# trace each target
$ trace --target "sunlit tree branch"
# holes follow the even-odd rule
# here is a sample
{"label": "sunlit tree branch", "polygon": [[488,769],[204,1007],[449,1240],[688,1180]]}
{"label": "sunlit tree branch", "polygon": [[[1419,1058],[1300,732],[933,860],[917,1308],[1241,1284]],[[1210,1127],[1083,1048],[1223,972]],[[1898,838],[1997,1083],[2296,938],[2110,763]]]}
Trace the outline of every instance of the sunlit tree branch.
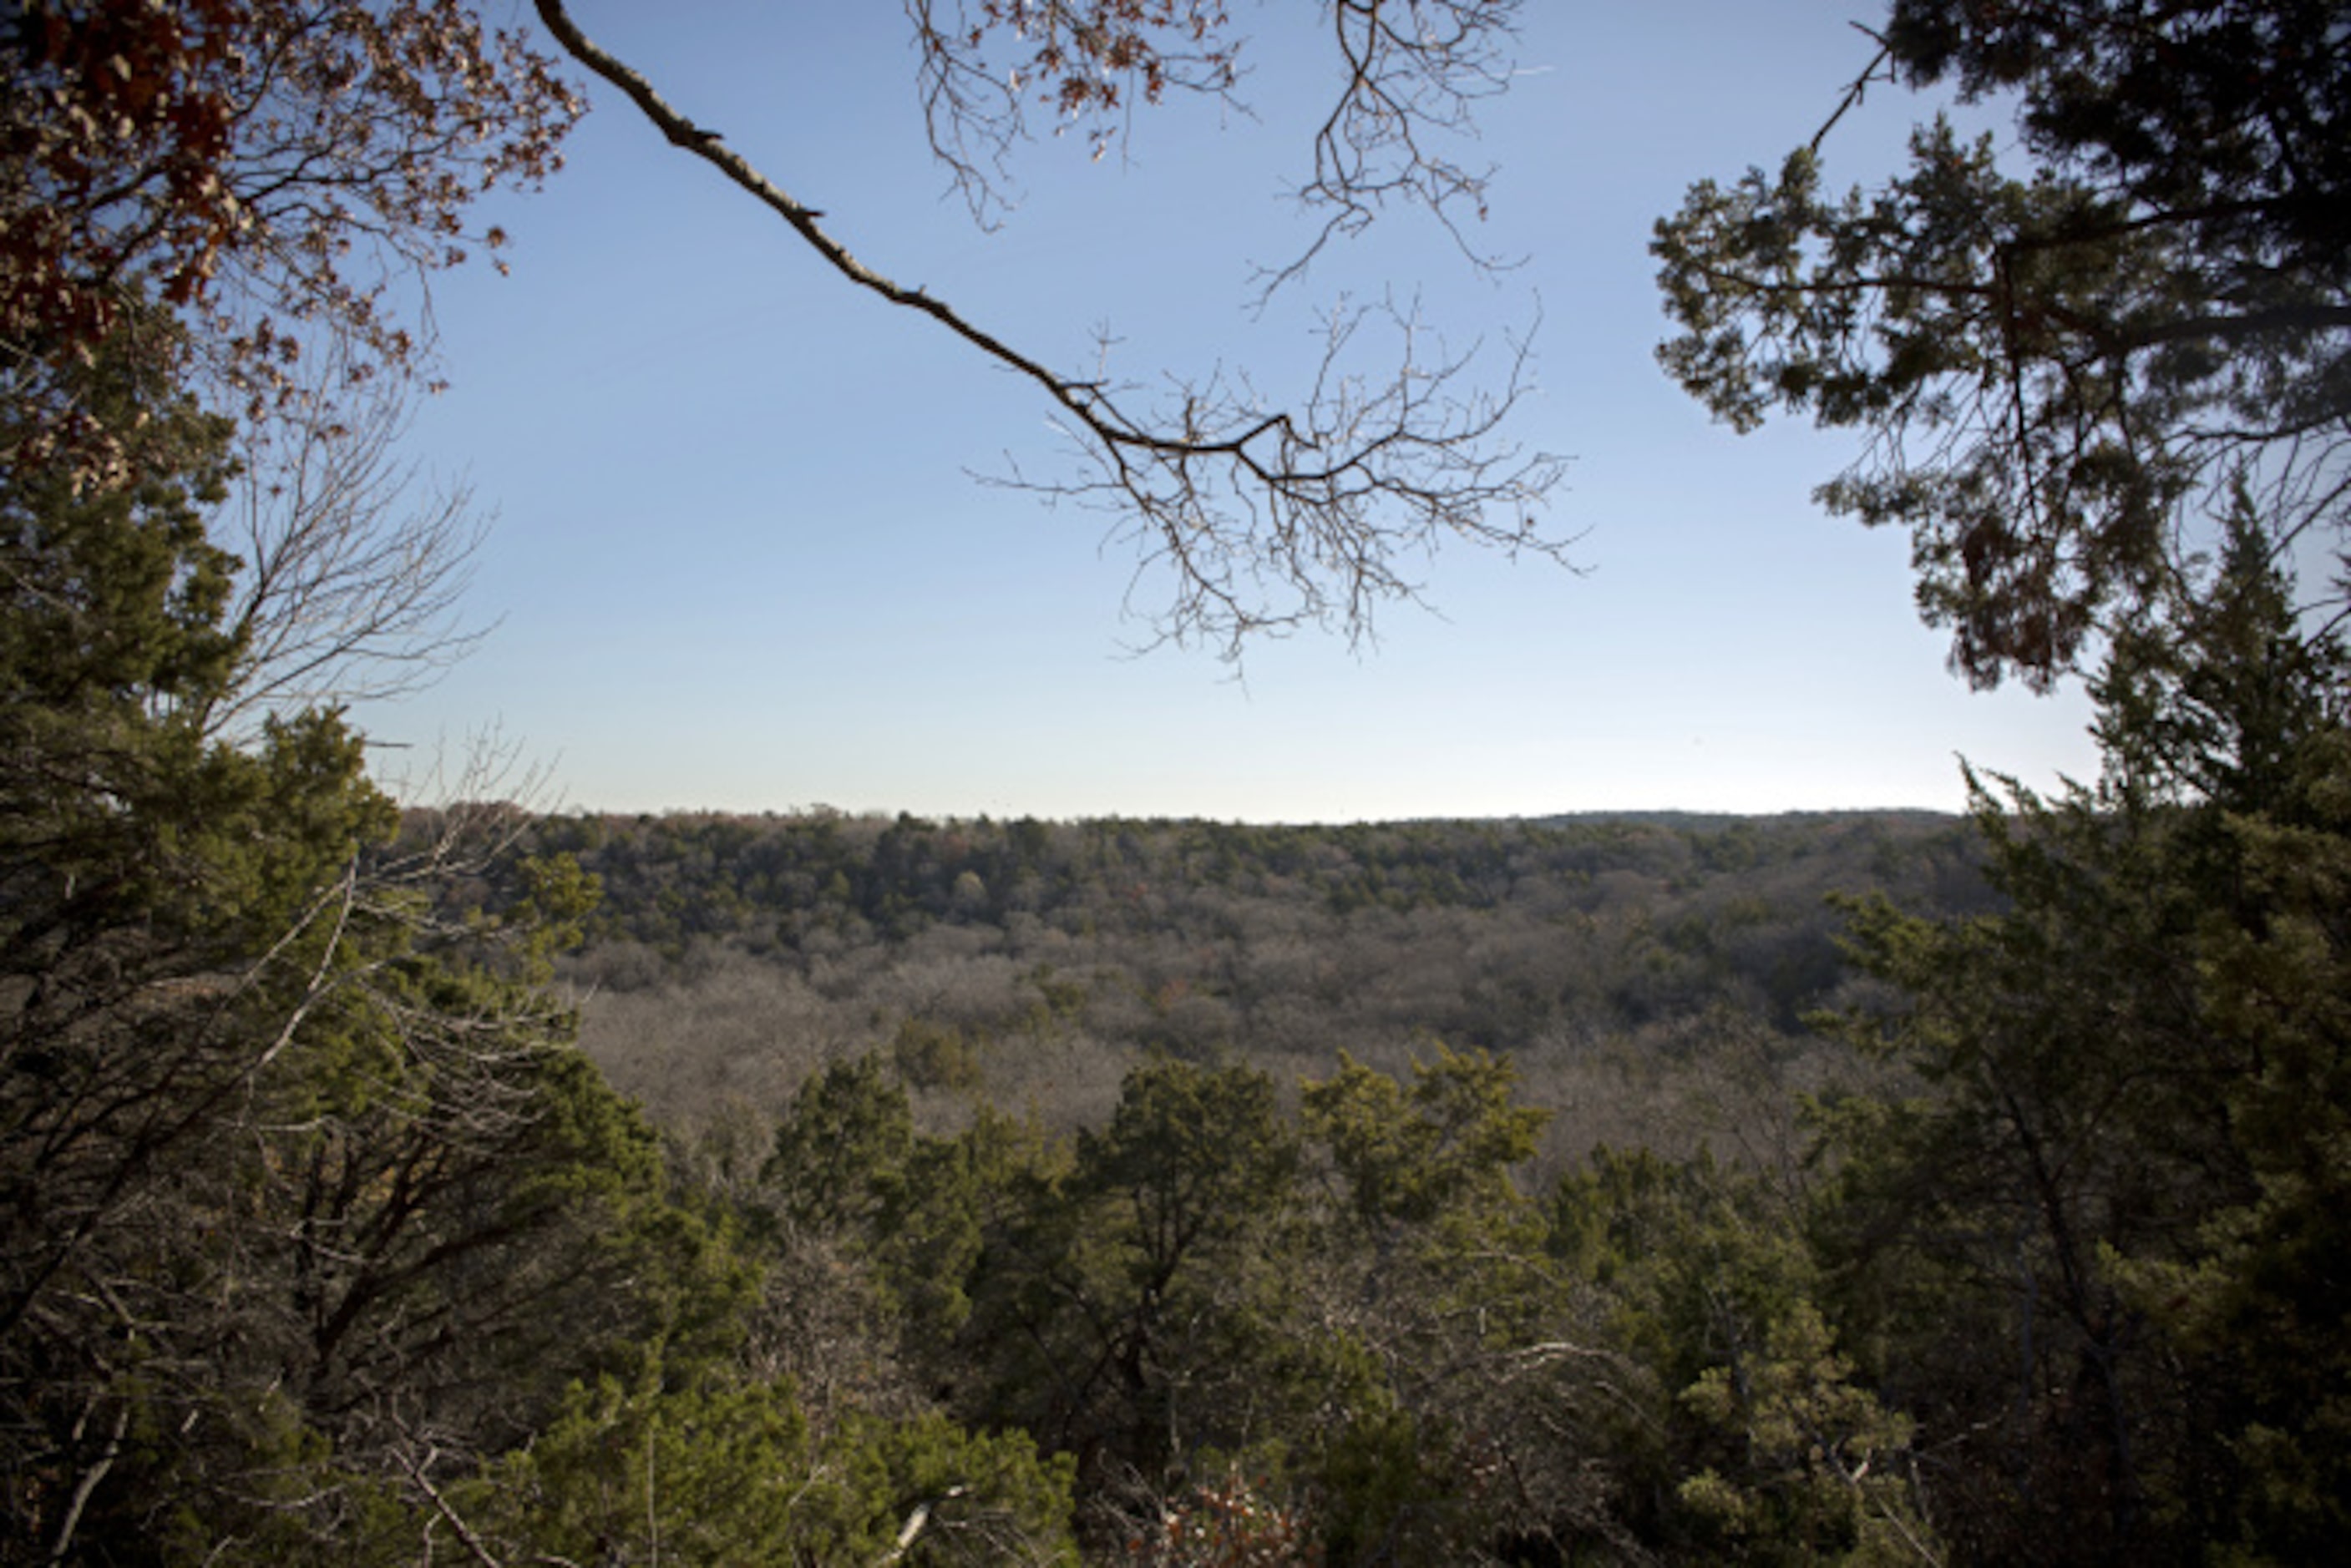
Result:
{"label": "sunlit tree branch", "polygon": [[1325,21],[1344,72],[1340,95],[1314,132],[1312,173],[1293,193],[1302,211],[1322,220],[1318,233],[1297,256],[1261,270],[1262,300],[1301,276],[1333,241],[1360,235],[1390,206],[1418,207],[1437,221],[1474,264],[1487,269],[1501,264],[1470,241],[1464,223],[1486,217],[1491,166],[1470,167],[1437,151],[1439,142],[1475,138],[1477,106],[1505,92],[1515,67],[1509,47],[1515,29],[1520,0],[1337,0]]}
{"label": "sunlit tree branch", "polygon": [[[903,285],[858,258],[810,208],[661,96],[644,77],[584,36],[559,0],[534,0],[540,18],[568,54],[628,98],[671,143],[704,161],[775,214],[850,283],[925,317],[1040,389],[1080,456],[1081,477],[1062,482],[1014,473],[1013,484],[1111,511],[1114,535],[1136,547],[1145,572],[1165,571],[1174,581],[1165,607],[1151,614],[1162,638],[1212,645],[1231,657],[1251,634],[1314,623],[1364,636],[1379,604],[1416,594],[1404,560],[1452,538],[1561,558],[1569,542],[1538,533],[1531,517],[1563,472],[1560,458],[1520,451],[1501,439],[1501,427],[1527,389],[1525,345],[1513,345],[1501,387],[1479,390],[1468,384],[1468,357],[1446,355],[1411,312],[1390,305],[1340,310],[1329,321],[1322,368],[1305,400],[1291,408],[1261,398],[1244,376],[1220,372],[1141,400],[1133,388],[1064,373],[1014,347],[926,289]],[[1416,86],[1396,86],[1388,62],[1410,42],[1399,16],[1428,7],[1349,5],[1348,55],[1362,105],[1332,120],[1313,189],[1359,203],[1333,224],[1353,227],[1411,181],[1438,211],[1474,187],[1420,158],[1412,136],[1429,122],[1428,93],[1440,94],[1439,127],[1459,124],[1472,79],[1499,82],[1485,30],[1508,19],[1509,5],[1441,6],[1450,28],[1436,44],[1460,60]],[[1384,374],[1364,372],[1353,357],[1374,322],[1390,328],[1397,353]],[[955,119],[962,64],[933,65],[932,114]],[[1378,173],[1400,147],[1416,173]],[[1045,8],[1039,25],[1072,26],[1068,11]],[[1106,41],[1097,64],[1125,59]],[[929,9],[917,7],[918,24],[936,27]]]}

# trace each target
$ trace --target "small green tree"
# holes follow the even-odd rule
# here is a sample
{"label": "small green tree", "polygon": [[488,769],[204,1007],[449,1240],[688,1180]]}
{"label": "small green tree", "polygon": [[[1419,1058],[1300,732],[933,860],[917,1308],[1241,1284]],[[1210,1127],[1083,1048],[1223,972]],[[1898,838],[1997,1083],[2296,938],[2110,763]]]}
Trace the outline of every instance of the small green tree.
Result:
{"label": "small green tree", "polygon": [[1605,1511],[1608,1481],[1598,1459],[1600,1386],[1624,1367],[1604,1341],[1598,1297],[1546,1250],[1544,1217],[1516,1180],[1550,1112],[1519,1103],[1514,1066],[1482,1051],[1456,1053],[1440,1045],[1401,1083],[1343,1054],[1331,1078],[1301,1086],[1301,1117],[1319,1193],[1298,1266],[1306,1278],[1292,1311],[1291,1376],[1303,1392],[1290,1461],[1313,1497],[1329,1562],[1454,1563],[1503,1551],[1566,1552]]}
{"label": "small green tree", "polygon": [[1509,1207],[1518,1197],[1510,1172],[1530,1158],[1549,1112],[1514,1103],[1515,1074],[1508,1064],[1481,1052],[1458,1055],[1439,1044],[1433,1062],[1415,1064],[1410,1089],[1342,1054],[1334,1077],[1301,1087],[1301,1106],[1308,1133],[1325,1145],[1356,1215],[1368,1225],[1395,1220],[1423,1224],[1448,1211]]}
{"label": "small green tree", "polygon": [[1809,1301],[1801,1299],[1768,1327],[1759,1351],[1707,1371],[1680,1395],[1680,1403],[1715,1432],[1735,1439],[1723,1469],[1707,1468],[1679,1482],[1676,1499],[1696,1520],[1708,1554],[1728,1561],[1844,1565],[1939,1564],[1940,1544],[1918,1512],[1908,1468],[1913,1426],[1854,1381],[1853,1364],[1834,1351],[1829,1329]]}
{"label": "small green tree", "polygon": [[1607,1342],[1621,1357],[1617,1400],[1604,1407],[1603,1449],[1618,1482],[1615,1510],[1604,1522],[1677,1561],[1937,1563],[1941,1552],[1916,1473],[1911,1426],[1841,1348],[1819,1305],[1826,1284],[1800,1207],[1768,1177],[1719,1165],[1709,1153],[1676,1162],[1649,1152],[1601,1150],[1583,1169],[1563,1177],[1552,1199],[1552,1246],[1608,1303]]}
{"label": "small green tree", "polygon": [[987,1423],[1024,1426],[1050,1447],[1079,1455],[1081,1482],[1092,1487],[1126,1467],[1149,1476],[1202,1446],[1238,1449],[1257,1435],[1259,1401],[1249,1383],[1279,1313],[1267,1301],[1279,1288],[1276,1260],[1291,1203],[1297,1147],[1269,1075],[1243,1065],[1208,1066],[1158,1058],[1130,1072],[1108,1126],[1079,1137],[1064,1168],[1039,1167],[1021,1183],[1021,1199],[985,1231],[969,1288],[972,1308],[960,1344],[979,1361],[985,1393],[969,1413]]}
{"label": "small green tree", "polygon": [[720,1568],[747,1563],[1048,1564],[1071,1563],[1068,1464],[1042,1462],[1021,1435],[973,1436],[935,1415],[898,1423],[859,1417],[815,1429],[785,1383],[666,1394],[652,1384],[632,1387],[609,1380],[574,1390],[562,1413],[526,1451],[513,1455],[451,1499],[451,1512],[510,1561],[657,1562]]}

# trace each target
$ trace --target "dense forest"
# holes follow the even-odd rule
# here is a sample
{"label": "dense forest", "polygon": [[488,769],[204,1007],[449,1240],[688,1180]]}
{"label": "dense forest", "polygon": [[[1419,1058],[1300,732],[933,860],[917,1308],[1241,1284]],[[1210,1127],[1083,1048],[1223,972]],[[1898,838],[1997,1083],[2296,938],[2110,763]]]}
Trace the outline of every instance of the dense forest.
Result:
{"label": "dense forest", "polygon": [[[2327,1383],[2297,1385],[2285,1367],[2342,1366],[2335,1134],[2343,990],[2343,651],[2293,637],[2283,587],[2245,538],[2225,610],[2195,642],[2129,648],[2102,676],[2107,777],[2053,803],[1986,782],[1974,822],[1897,815],[1257,827],[1197,822],[931,822],[911,817],[544,817],[518,833],[523,866],[559,857],[604,894],[559,971],[583,1012],[582,1046],[664,1128],[673,1179],[722,1214],[764,1275],[759,1364],[819,1407],[946,1413],[967,1430],[1023,1433],[1067,1467],[1074,1538],[1091,1555],[1174,1562],[2200,1560],[2220,1539],[2259,1542],[2258,1561],[2323,1560],[2344,1527]],[[496,910],[523,885],[488,877],[452,890]]]}
{"label": "dense forest", "polygon": [[[2351,648],[2346,645],[2351,19],[2324,0],[2168,5],[1893,0],[1849,93],[1940,85],[2016,113],[2013,149],[1922,126],[1907,168],[1868,193],[1823,194],[1818,140],[1658,224],[1670,374],[1734,426],[1794,411],[1864,438],[1827,505],[1911,534],[1921,607],[1971,681],[2081,682],[2095,704],[2099,774],[2046,794],[1971,772],[1970,815],[1673,816],[1274,827],[1198,822],[537,815],[476,768],[426,809],[386,789],[350,704],[398,692],[460,650],[461,520],[400,501],[397,389],[421,357],[390,284],[461,262],[469,200],[546,174],[580,104],[531,34],[457,0],[57,1],[0,14],[0,1563],[381,1568],[765,1564],[2335,1564],[2351,1536]],[[1475,506],[1514,491],[1446,411],[1322,467],[1311,421],[1207,404],[1174,437],[985,338],[1092,434],[1141,539],[1179,542],[1193,615],[1233,634],[1353,614],[1432,533],[1515,540]],[[907,14],[950,119],[993,41],[1093,115],[1113,67],[1158,88],[1232,58],[1222,7],[1109,1]],[[1351,85],[1334,133],[1362,154],[1415,159],[1510,30],[1508,0],[1395,7],[1332,6]],[[547,35],[871,290],[817,220],[540,0]],[[1325,166],[1322,199],[1479,200],[1477,180],[1374,161]],[[1279,613],[1219,595],[1272,572],[1308,605]],[[1213,460],[1271,491],[1203,511]]]}
{"label": "dense forest", "polygon": [[2324,1561],[2344,1530],[2332,1389],[2343,1364],[2336,1136],[2344,942],[2343,651],[2293,637],[2282,585],[2245,541],[2233,597],[2197,644],[2137,646],[2102,677],[2108,775],[2053,803],[1987,781],[1973,822],[1895,815],[1259,827],[1196,822],[931,822],[911,817],[546,817],[518,839],[601,883],[604,899],[558,970],[583,1011],[582,1045],[664,1127],[674,1179],[717,1207],[766,1272],[765,1366],[820,1405],[946,1412],[970,1430],[1022,1432],[1069,1466],[1074,1538],[1089,1554],[1144,1562],[2192,1561],[2234,1538],[2262,1561]]}
{"label": "dense forest", "polygon": [[[1806,1030],[1803,1020],[1866,983],[1844,960],[1833,897],[1886,891],[1925,912],[1964,914],[1988,906],[1973,836],[1959,819],[1906,813],[1741,819],[1682,816],[1297,827],[1144,821],[946,823],[823,814],[789,817],[559,817],[533,824],[520,847],[573,858],[602,888],[581,948],[557,960],[556,972],[580,1001],[583,1047],[669,1128],[695,1127],[719,1113],[774,1116],[810,1071],[841,1057],[883,1052],[922,1104],[946,1116],[976,1095],[1067,1130],[1105,1116],[1125,1071],[1147,1055],[1249,1061],[1286,1082],[1325,1071],[1341,1052],[1395,1074],[1436,1043],[1508,1056],[1526,1093],[1556,1112],[1542,1143],[1547,1158],[1578,1158],[1597,1141],[1676,1149],[1763,1135],[1747,1117],[1776,1116],[1782,1085],[1859,1070],[1851,1054]],[[449,893],[495,907],[510,893],[475,883]]]}

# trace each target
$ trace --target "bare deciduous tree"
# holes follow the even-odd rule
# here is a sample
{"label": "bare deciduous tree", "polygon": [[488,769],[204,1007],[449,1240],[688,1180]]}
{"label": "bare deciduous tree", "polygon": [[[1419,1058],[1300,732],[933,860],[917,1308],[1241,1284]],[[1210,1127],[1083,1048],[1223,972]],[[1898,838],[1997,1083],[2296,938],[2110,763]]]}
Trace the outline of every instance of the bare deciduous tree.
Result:
{"label": "bare deciduous tree", "polygon": [[328,412],[328,395],[306,404],[311,412],[268,433],[246,432],[241,479],[230,504],[214,520],[214,541],[244,562],[229,621],[246,643],[239,680],[206,719],[214,732],[246,734],[267,714],[396,697],[425,684],[471,649],[483,634],[463,621],[457,609],[487,525],[465,484],[433,484],[398,454],[410,411],[405,386],[391,378],[350,387],[348,355],[332,351],[306,385],[328,393],[343,387],[340,412]]}

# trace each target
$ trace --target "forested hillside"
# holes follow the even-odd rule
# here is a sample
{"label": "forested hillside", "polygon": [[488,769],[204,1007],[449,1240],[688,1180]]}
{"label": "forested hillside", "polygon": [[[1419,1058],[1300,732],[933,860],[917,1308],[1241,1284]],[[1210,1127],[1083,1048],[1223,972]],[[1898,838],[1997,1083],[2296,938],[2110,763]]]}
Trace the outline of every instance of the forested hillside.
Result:
{"label": "forested hillside", "polygon": [[1910,907],[1956,915],[1988,906],[1965,822],[1917,814],[1268,827],[1195,822],[935,822],[821,813],[797,817],[545,818],[528,836],[535,853],[572,855],[604,891],[583,947],[558,963],[582,1006],[584,1047],[667,1126],[691,1127],[724,1111],[774,1115],[806,1074],[831,1060],[879,1050],[941,1116],[977,1094],[1066,1128],[1105,1116],[1122,1075],[1145,1054],[1257,1063],[1285,1082],[1327,1070],[1341,1051],[1393,1072],[1439,1043],[1508,1055],[1529,1096],[1557,1111],[1544,1150],[1563,1158],[1604,1139],[1687,1151],[1703,1138],[1740,1138],[1763,1085],[1815,1086],[1856,1064],[1802,1027],[1808,1012],[1844,1000],[1855,977],[1839,951],[1834,896],[1882,892]]}

